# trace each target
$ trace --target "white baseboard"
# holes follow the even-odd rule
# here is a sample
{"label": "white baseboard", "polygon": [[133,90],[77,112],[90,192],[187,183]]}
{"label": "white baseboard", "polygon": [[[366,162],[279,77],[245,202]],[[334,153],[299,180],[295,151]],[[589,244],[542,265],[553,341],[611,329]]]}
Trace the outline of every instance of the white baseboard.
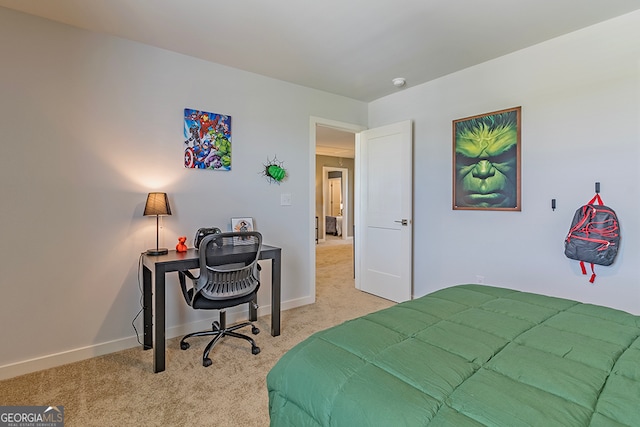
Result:
{"label": "white baseboard", "polygon": [[134,347],[139,345],[135,336],[122,339],[80,348],[58,353],[43,356],[6,365],[0,366],[0,380],[2,380],[37,371],[75,362]]}
{"label": "white baseboard", "polygon": [[[87,359],[139,346],[138,339],[135,335],[121,339],[93,345],[39,357],[27,360],[0,366],[0,380],[6,379]],[[213,320],[217,320],[217,314],[211,318],[167,328],[165,335],[167,339],[188,334],[194,331],[207,329],[211,324]],[[306,297],[281,303],[281,312],[290,309],[314,303],[316,297]],[[229,311],[227,313],[227,322],[231,324],[246,319],[246,310]],[[258,308],[258,317],[271,315],[271,307],[266,305]]]}

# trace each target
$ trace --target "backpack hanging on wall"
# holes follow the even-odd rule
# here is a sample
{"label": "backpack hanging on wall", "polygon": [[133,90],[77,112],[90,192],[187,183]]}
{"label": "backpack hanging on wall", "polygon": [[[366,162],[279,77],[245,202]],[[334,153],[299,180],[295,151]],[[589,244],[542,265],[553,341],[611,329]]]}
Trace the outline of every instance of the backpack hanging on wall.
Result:
{"label": "backpack hanging on wall", "polygon": [[565,240],[565,254],[568,258],[580,261],[582,273],[587,274],[585,263],[590,263],[592,273],[589,282],[593,283],[596,276],[594,268],[594,264],[607,266],[612,264],[618,252],[620,237],[620,229],[616,213],[611,208],[604,205],[599,194],[596,194],[587,204],[577,209],[574,215],[569,232]]}

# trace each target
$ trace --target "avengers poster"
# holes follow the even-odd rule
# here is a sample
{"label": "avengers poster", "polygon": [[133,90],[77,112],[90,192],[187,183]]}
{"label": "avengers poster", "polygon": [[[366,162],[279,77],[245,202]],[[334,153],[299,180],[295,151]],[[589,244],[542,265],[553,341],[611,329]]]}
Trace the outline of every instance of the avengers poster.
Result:
{"label": "avengers poster", "polygon": [[231,116],[185,108],[184,113],[184,164],[186,168],[229,171],[231,168]]}

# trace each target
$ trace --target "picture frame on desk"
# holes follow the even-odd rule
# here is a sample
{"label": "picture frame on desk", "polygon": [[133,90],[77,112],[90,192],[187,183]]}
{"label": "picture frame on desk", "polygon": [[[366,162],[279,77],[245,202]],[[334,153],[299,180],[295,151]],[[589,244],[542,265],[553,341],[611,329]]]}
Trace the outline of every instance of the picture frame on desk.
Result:
{"label": "picture frame on desk", "polygon": [[[254,231],[253,217],[232,217],[231,220],[231,231],[234,232],[250,231]],[[246,241],[239,237],[234,237],[234,245],[239,245],[250,244],[251,240]]]}

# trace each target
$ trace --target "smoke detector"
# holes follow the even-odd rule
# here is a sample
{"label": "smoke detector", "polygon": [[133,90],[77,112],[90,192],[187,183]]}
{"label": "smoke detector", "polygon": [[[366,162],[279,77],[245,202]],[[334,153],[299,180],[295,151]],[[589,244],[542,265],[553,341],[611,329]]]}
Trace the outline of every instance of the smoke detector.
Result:
{"label": "smoke detector", "polygon": [[394,86],[399,88],[405,86],[406,82],[407,81],[403,78],[399,78],[401,77],[397,78],[393,78],[392,82]]}

